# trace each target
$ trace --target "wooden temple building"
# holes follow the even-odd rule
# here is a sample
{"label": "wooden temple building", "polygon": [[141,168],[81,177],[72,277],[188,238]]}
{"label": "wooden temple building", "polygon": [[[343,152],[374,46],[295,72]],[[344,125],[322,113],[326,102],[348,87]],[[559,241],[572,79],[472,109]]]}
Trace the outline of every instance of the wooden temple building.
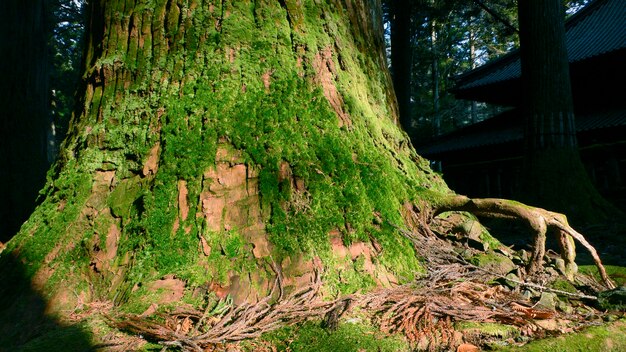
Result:
{"label": "wooden temple building", "polygon": [[[623,0],[594,0],[566,21],[566,36],[576,120],[578,142],[581,157],[592,180],[600,192],[626,210],[626,7]],[[453,93],[458,98],[510,107],[507,111],[480,122],[439,137],[426,145],[417,146],[418,153],[436,163],[448,184],[457,192],[474,197],[512,197],[520,187],[523,155],[523,139],[524,121],[519,108],[521,103],[520,56],[518,49],[458,77]]]}

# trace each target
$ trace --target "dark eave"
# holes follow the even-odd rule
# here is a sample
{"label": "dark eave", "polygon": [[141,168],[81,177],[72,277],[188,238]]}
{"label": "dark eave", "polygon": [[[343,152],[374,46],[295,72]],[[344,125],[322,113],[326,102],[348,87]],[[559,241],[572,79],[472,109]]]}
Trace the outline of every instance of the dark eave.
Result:
{"label": "dark eave", "polygon": [[[436,159],[444,154],[460,151],[490,146],[497,149],[502,145],[509,143],[521,143],[523,136],[523,119],[519,118],[519,110],[509,110],[485,121],[469,126],[440,137],[427,145],[416,148],[419,154],[427,158]],[[626,108],[598,111],[576,115],[576,127],[578,134],[601,130],[607,131],[626,127]]]}

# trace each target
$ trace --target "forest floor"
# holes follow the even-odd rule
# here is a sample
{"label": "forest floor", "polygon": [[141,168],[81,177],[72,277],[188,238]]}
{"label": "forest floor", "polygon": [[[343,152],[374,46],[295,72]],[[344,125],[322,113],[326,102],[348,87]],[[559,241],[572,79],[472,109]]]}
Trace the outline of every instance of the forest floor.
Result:
{"label": "forest floor", "polygon": [[[178,310],[155,320],[127,316],[117,321],[117,327],[161,343],[144,345],[143,350],[159,350],[165,346],[190,351],[444,351],[470,352],[484,350],[555,351],[626,351],[626,314],[623,303],[614,310],[602,309],[594,298],[602,284],[592,258],[580,250],[578,260],[579,268],[578,285],[559,278],[555,253],[548,250],[544,270],[534,284],[524,284],[511,274],[530,242],[527,233],[513,226],[490,222],[491,232],[507,246],[486,254],[466,243],[464,250],[452,243],[456,240],[439,236],[414,238],[417,254],[426,258],[429,274],[412,284],[365,293],[358,293],[333,300],[318,300],[314,286],[271,303],[271,299],[261,305],[235,308],[225,316],[214,318],[213,323],[206,325],[206,312]],[[626,285],[626,267],[623,242],[624,233],[600,228],[587,229],[589,240],[596,246],[606,265],[607,272],[618,286]],[[218,340],[234,341],[224,344],[214,342]],[[509,236],[498,236],[503,231]],[[555,244],[548,242],[548,248]]]}

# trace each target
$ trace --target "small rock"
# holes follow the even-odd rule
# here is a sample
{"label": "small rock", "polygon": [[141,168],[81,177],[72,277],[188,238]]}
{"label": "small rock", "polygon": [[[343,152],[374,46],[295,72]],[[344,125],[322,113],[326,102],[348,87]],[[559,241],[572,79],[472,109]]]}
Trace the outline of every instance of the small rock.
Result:
{"label": "small rock", "polygon": [[522,291],[522,295],[526,300],[530,300],[531,298],[539,296],[537,295],[539,294],[535,291],[529,288],[526,289]]}
{"label": "small rock", "polygon": [[538,326],[545,330],[553,331],[558,329],[558,324],[555,319],[548,319],[546,320],[535,320],[534,323]]}
{"label": "small rock", "polygon": [[546,292],[542,292],[540,299],[538,303],[538,304],[547,309],[554,310],[556,309],[556,305],[558,301],[557,295],[554,293]]}
{"label": "small rock", "polygon": [[557,303],[557,305],[558,309],[567,314],[573,314],[574,312],[574,308],[569,304],[560,300]]}
{"label": "small rock", "polygon": [[554,260],[554,264],[557,270],[562,273],[565,274],[566,272],[565,261],[561,258],[555,258]]}
{"label": "small rock", "polygon": [[506,283],[509,287],[513,288],[517,288],[519,285],[519,283],[517,282],[521,281],[517,275],[513,273],[510,273],[506,275]]}

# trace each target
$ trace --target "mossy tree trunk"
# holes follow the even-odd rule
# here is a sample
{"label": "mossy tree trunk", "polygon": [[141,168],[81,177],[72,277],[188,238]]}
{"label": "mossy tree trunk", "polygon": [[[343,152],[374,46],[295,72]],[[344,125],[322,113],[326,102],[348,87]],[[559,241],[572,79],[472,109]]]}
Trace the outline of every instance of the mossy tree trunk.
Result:
{"label": "mossy tree trunk", "polygon": [[444,184],[413,151],[406,135],[398,128],[395,98],[386,67],[378,1],[365,0],[303,1],[203,1],[189,0],[91,1],[81,105],[44,192],[45,198],[18,235],[8,245],[2,258],[16,257],[26,265],[26,274],[49,301],[51,311],[72,311],[86,302],[109,300],[127,311],[142,312],[153,303],[201,301],[206,294],[222,297],[230,294],[236,302],[252,302],[267,294],[276,275],[283,275],[286,290],[306,284],[320,271],[327,295],[410,281],[422,269],[410,243],[391,224],[403,224],[402,205],[420,199],[420,189],[448,193]]}
{"label": "mossy tree trunk", "polygon": [[616,211],[600,196],[591,183],[582,163],[578,151],[574,112],[565,39],[564,10],[561,1],[520,0],[518,4],[522,67],[522,78],[526,121],[525,142],[526,146],[524,188],[525,200],[535,204],[557,210],[573,216],[577,222],[596,222],[615,215]]}

